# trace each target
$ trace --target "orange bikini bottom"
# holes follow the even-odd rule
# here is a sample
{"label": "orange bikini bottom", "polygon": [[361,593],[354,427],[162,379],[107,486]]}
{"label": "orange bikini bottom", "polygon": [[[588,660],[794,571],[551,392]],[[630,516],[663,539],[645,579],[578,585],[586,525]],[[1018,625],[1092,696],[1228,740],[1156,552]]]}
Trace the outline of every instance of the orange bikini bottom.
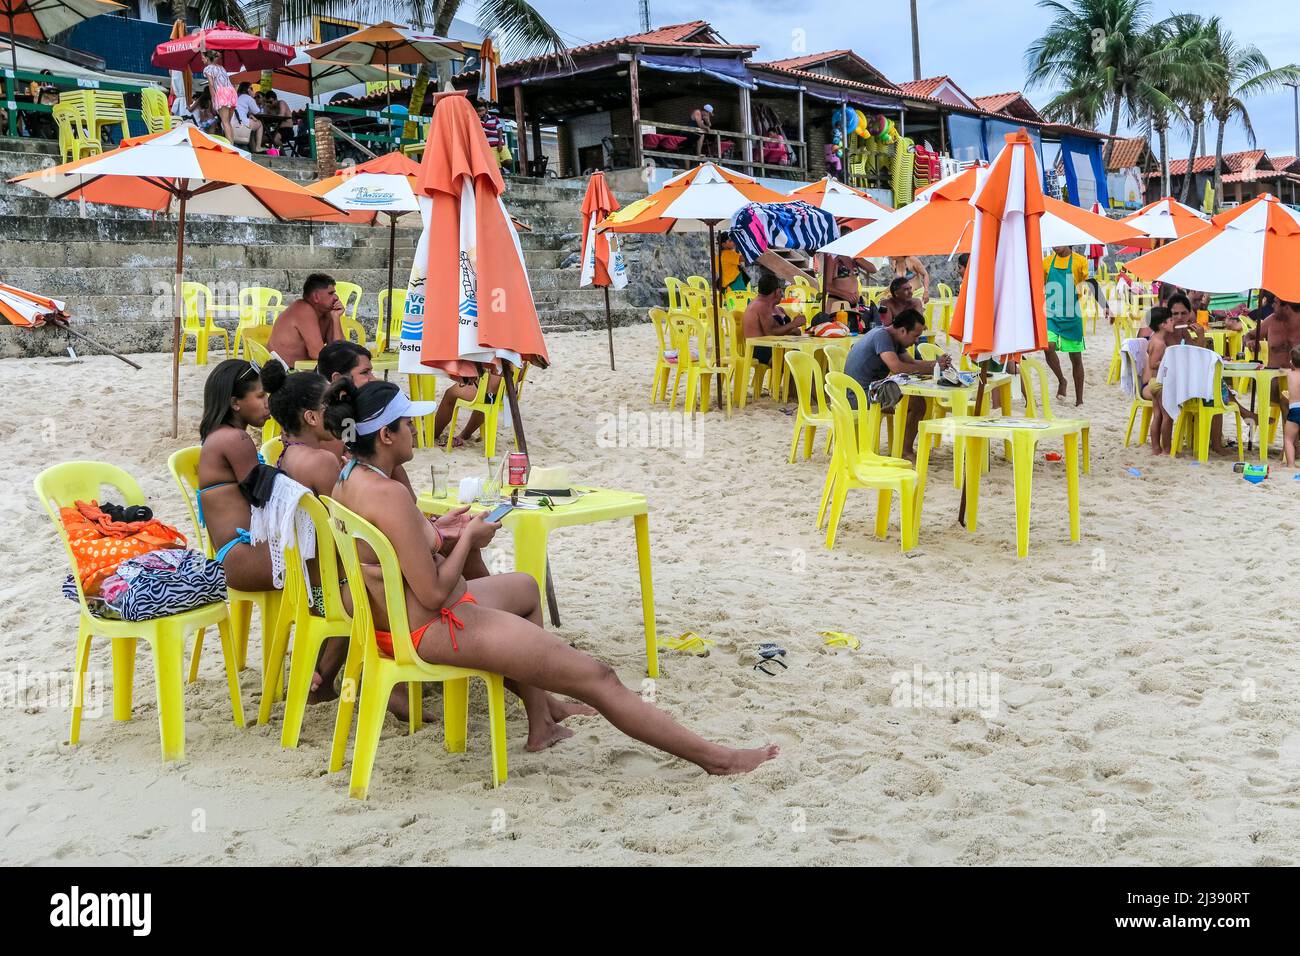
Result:
{"label": "orange bikini bottom", "polygon": [[[476,600],[467,589],[462,596],[449,607],[440,608],[440,618],[446,622],[449,636],[453,650],[459,650],[456,638],[456,628],[464,629],[464,622],[454,613],[454,608],[463,603],[477,604]],[[377,629],[375,633],[377,645],[382,652],[389,657],[393,656],[392,636],[390,632]],[[435,618],[411,633],[412,646],[417,649],[426,630],[439,619]]]}

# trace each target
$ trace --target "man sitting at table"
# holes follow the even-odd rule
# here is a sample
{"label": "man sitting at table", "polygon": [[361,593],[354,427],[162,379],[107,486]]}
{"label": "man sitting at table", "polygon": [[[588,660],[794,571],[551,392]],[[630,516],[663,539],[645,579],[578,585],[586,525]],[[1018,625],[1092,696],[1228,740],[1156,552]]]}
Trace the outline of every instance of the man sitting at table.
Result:
{"label": "man sitting at table", "polygon": [[[1173,421],[1164,415],[1159,398],[1160,385],[1154,379],[1168,345],[1188,344],[1213,350],[1213,343],[1206,334],[1205,329],[1197,323],[1193,303],[1186,294],[1179,292],[1168,297],[1169,320],[1164,326],[1165,331],[1162,345],[1156,342],[1158,336],[1153,335],[1148,346],[1148,364],[1151,380],[1144,394],[1155,398],[1152,428],[1153,451],[1157,449],[1155,436],[1156,416],[1161,416],[1164,432],[1160,440],[1164,452],[1175,453],[1171,446]],[[1210,450],[1217,455],[1228,455],[1229,451],[1222,437],[1223,415],[1217,415],[1211,420],[1210,437]],[[1235,399],[1226,380],[1222,382],[1221,391],[1224,405],[1236,401],[1239,414],[1245,420],[1255,420],[1256,416]]]}
{"label": "man sitting at table", "polygon": [[[919,340],[925,329],[924,319],[919,311],[912,309],[896,315],[892,324],[878,327],[870,331],[852,346],[846,359],[844,371],[868,392],[873,384],[895,374],[903,373],[932,375],[936,364],[943,369],[952,363],[947,354],[937,361],[919,361],[909,357],[908,352]],[[926,402],[921,399],[907,402],[907,414],[903,442],[903,457],[914,463],[916,458],[913,448],[918,425],[924,415]]]}
{"label": "man sitting at table", "polygon": [[275,321],[268,342],[268,350],[277,353],[291,370],[297,362],[309,359],[317,359],[322,348],[328,343],[345,340],[341,325],[342,306],[335,291],[335,280],[324,274],[316,273],[309,276],[304,285],[302,298],[292,303],[282,311]]}
{"label": "man sitting at table", "polygon": [[888,326],[900,315],[908,311],[914,311],[921,315],[923,307],[923,303],[913,295],[913,287],[910,279],[903,276],[897,276],[891,282],[889,288],[890,294],[880,301],[879,305],[882,324]]}
{"label": "man sitting at table", "polygon": [[[1267,342],[1268,354],[1265,364],[1267,368],[1288,369],[1292,367],[1291,350],[1300,344],[1300,302],[1287,302],[1277,297],[1273,304],[1273,310],[1246,338],[1246,350],[1252,354],[1258,354],[1261,342]],[[1276,404],[1280,404],[1280,378],[1275,378],[1272,383],[1271,400]]]}
{"label": "man sitting at table", "polygon": [[[792,321],[780,305],[782,294],[781,284],[776,275],[766,271],[759,280],[757,287],[757,295],[746,308],[742,320],[742,332],[745,339],[774,335],[802,335],[801,324]],[[772,362],[772,348],[765,346],[754,346],[753,357],[757,363],[770,366]]]}

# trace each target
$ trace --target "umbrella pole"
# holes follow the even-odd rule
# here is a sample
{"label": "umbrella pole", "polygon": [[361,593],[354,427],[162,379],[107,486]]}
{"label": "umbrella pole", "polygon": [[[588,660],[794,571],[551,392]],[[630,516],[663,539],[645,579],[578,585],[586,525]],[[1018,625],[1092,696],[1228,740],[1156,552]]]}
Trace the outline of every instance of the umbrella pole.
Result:
{"label": "umbrella pole", "polygon": [[72,328],[67,319],[52,319],[47,322],[70,335],[75,336],[108,354],[122,361],[137,370],[141,370],[141,366],[133,361],[94,340],[77,330]]}
{"label": "umbrella pole", "polygon": [[386,123],[388,124],[389,140],[389,148],[387,152],[393,152],[393,145],[391,139],[392,124],[391,107],[391,82],[389,78],[390,70],[390,66],[389,62],[390,56],[389,50],[387,46],[384,47],[385,59],[385,86],[387,106],[386,113]]}
{"label": "umbrella pole", "polygon": [[[509,361],[503,361],[503,375],[514,433],[520,451],[527,456],[527,444],[518,403],[517,392],[514,376],[514,367]],[[552,625],[558,627],[560,623],[558,604],[553,584],[549,560],[548,559],[544,588]]]}
{"label": "umbrella pole", "polygon": [[[713,314],[715,354],[715,367],[721,369],[720,316],[720,299],[718,287],[718,278],[715,235],[715,221],[708,221],[709,239],[709,251],[711,282],[711,295],[713,307]],[[715,376],[718,407],[720,411],[724,406],[722,376],[720,370]]]}
{"label": "umbrella pole", "polygon": [[[981,416],[988,372],[988,362],[983,360],[980,364],[980,372],[974,409],[975,416]],[[963,477],[963,483],[959,504],[958,523],[965,528],[966,498],[966,485]],[[970,455],[969,448],[965,454]]]}
{"label": "umbrella pole", "polygon": [[10,96],[16,99],[17,74],[18,68],[16,54],[16,46],[15,33],[12,16],[10,16],[9,43],[11,50],[11,58],[14,75],[12,82],[14,89],[7,90]]}
{"label": "umbrella pole", "polygon": [[397,216],[393,213],[389,212],[390,224],[390,236],[388,256],[388,283],[390,312],[388,318],[390,328],[391,330],[393,305],[391,292],[393,288],[394,276],[395,242],[395,229]]}
{"label": "umbrella pole", "polygon": [[609,291],[609,286],[603,286],[605,311],[606,312],[610,365],[611,370],[615,369],[614,347],[612,336],[612,318]]}
{"label": "umbrella pole", "polygon": [[173,301],[174,305],[173,329],[172,424],[172,439],[178,438],[179,371],[182,345],[181,332],[183,301],[183,267],[185,216],[187,192],[183,190],[180,194],[177,235],[177,251],[174,278]]}

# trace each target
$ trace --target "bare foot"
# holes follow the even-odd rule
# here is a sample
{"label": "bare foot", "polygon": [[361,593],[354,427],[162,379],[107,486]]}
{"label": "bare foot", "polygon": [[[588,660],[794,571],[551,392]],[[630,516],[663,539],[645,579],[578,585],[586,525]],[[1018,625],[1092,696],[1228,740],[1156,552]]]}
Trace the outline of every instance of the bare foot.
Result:
{"label": "bare foot", "polygon": [[1078,397],[1075,402],[1075,406],[1078,407],[1082,406],[1083,402],[1082,397]]}
{"label": "bare foot", "polygon": [[[408,685],[401,683],[395,685],[391,693],[387,710],[401,722],[408,722],[409,715]],[[422,720],[426,723],[433,723],[436,719],[435,712],[422,704]]]}
{"label": "bare foot", "polygon": [[558,723],[574,715],[589,716],[597,716],[599,712],[594,708],[583,703],[564,700],[548,695],[547,703],[552,721]]}
{"label": "bare foot", "polygon": [[711,775],[726,775],[746,773],[752,771],[763,763],[776,757],[779,753],[779,747],[774,744],[768,744],[758,748],[730,750],[721,764],[703,768]]}
{"label": "bare foot", "polygon": [[1164,449],[1157,447],[1152,446],[1150,449],[1151,454],[1154,456],[1161,456],[1165,454]]}
{"label": "bare foot", "polygon": [[331,701],[337,699],[339,694],[332,682],[324,682],[319,672],[313,672],[310,689],[307,700],[309,704],[314,704]]}
{"label": "bare foot", "polygon": [[553,722],[548,721],[535,727],[530,722],[530,730],[525,749],[529,752],[537,752],[548,748],[563,740],[573,736],[574,731]]}

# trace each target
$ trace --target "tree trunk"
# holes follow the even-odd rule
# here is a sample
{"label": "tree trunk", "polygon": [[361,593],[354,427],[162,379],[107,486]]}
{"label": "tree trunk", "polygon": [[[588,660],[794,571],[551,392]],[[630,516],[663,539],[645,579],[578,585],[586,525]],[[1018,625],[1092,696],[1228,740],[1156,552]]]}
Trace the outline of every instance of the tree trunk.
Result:
{"label": "tree trunk", "polygon": [[185,0],[172,0],[172,17],[174,22],[178,20],[183,23],[187,23],[186,12],[186,4]]}
{"label": "tree trunk", "polygon": [[1108,140],[1105,152],[1103,169],[1108,171],[1111,157],[1114,147],[1119,124],[1122,104],[1122,97],[1116,94],[1113,106],[1109,133],[1111,138]]}
{"label": "tree trunk", "polygon": [[1214,210],[1216,214],[1222,209],[1224,199],[1223,195],[1222,170],[1223,147],[1226,125],[1226,118],[1218,117],[1218,125],[1214,174],[1214,191],[1215,195]]}
{"label": "tree trunk", "polygon": [[438,5],[438,13],[435,19],[433,32],[439,36],[447,36],[450,30],[452,21],[456,14],[460,5],[460,0],[442,0]]}
{"label": "tree trunk", "polygon": [[1168,153],[1167,125],[1161,124],[1158,128],[1158,137],[1161,155],[1160,160],[1161,164],[1160,197],[1168,196],[1170,189],[1169,158]]}
{"label": "tree trunk", "polygon": [[919,44],[919,24],[916,0],[911,0],[910,5],[911,29],[912,53],[914,80],[919,82],[922,78],[921,71],[921,62]]}
{"label": "tree trunk", "polygon": [[[411,92],[408,110],[410,116],[420,116],[432,76],[430,65],[426,63],[421,66]],[[432,32],[439,36],[446,36],[450,30],[452,21],[460,5],[460,0],[441,0],[437,6],[437,13]],[[403,139],[416,139],[419,134],[419,125],[412,121],[408,121],[403,130]],[[418,24],[423,29],[423,21]]]}
{"label": "tree trunk", "polygon": [[[280,29],[283,11],[283,0],[269,0],[265,35],[267,39],[277,40]],[[260,88],[263,93],[271,92],[273,85],[273,70],[264,70],[261,75]]]}
{"label": "tree trunk", "polygon": [[1180,192],[1180,201],[1187,205],[1194,176],[1194,163],[1198,153],[1198,137],[1200,124],[1198,116],[1193,116],[1191,143],[1188,165]]}

